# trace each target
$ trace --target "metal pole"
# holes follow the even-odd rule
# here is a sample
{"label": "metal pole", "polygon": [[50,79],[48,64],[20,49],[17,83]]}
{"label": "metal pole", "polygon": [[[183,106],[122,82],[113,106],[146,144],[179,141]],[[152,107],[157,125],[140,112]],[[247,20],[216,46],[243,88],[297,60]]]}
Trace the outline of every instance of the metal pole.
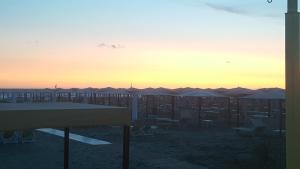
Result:
{"label": "metal pole", "polygon": [[97,104],[97,97],[95,92],[93,92],[93,104]]}
{"label": "metal pole", "polygon": [[283,100],[281,99],[277,100],[279,101],[279,130],[280,136],[282,136],[283,122],[283,111],[282,106]]}
{"label": "metal pole", "polygon": [[239,98],[235,98],[237,99],[236,102],[236,119],[237,117],[236,122],[236,126],[239,127],[240,125],[240,102]]}
{"label": "metal pole", "polygon": [[108,94],[108,105],[111,105],[111,96],[112,95]]}
{"label": "metal pole", "polygon": [[127,107],[130,107],[130,97],[128,93],[127,96]]}
{"label": "metal pole", "polygon": [[299,19],[298,4],[298,0],[288,0],[288,11],[286,14],[286,29],[285,35],[286,39],[285,43],[286,43],[286,95],[287,127],[286,145],[287,149],[286,148],[287,154],[287,169],[295,169],[299,168],[300,162],[300,145],[299,147],[300,139],[300,103],[299,105],[300,97],[300,53],[299,48],[300,42],[299,38],[300,32],[299,26],[300,28]]}
{"label": "metal pole", "polygon": [[149,96],[148,95],[144,96],[146,97],[146,112],[145,110],[146,113],[145,118],[148,118],[150,110],[149,112]]}
{"label": "metal pole", "polygon": [[69,169],[69,128],[65,128],[64,133],[64,169]]}
{"label": "metal pole", "polygon": [[231,127],[231,117],[232,119],[231,112],[231,106],[230,97],[228,97],[228,104],[227,102],[228,106],[227,104],[228,108],[227,106],[228,111],[227,109],[228,113],[227,118],[228,126]]}
{"label": "metal pole", "polygon": [[171,117],[174,121],[175,117],[175,98],[176,100],[175,96],[171,96],[171,113],[172,113]]}
{"label": "metal pole", "polygon": [[117,96],[117,105],[120,106],[121,106],[120,95],[120,94],[115,95]]}
{"label": "metal pole", "polygon": [[272,109],[271,99],[268,99],[268,114],[267,115],[269,119],[271,117]]}
{"label": "metal pole", "polygon": [[201,124],[202,116],[202,97],[199,97],[198,100],[198,126],[201,127],[202,127],[202,122]]}
{"label": "metal pole", "polygon": [[127,125],[125,125],[123,131],[123,169],[129,169],[129,154],[130,138],[130,127]]}

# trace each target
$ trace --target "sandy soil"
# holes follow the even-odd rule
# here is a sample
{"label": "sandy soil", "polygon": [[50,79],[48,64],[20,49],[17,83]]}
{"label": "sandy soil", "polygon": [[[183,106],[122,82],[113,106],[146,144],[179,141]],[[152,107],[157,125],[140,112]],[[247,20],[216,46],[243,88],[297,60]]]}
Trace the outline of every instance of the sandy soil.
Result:
{"label": "sandy soil", "polygon": [[[186,130],[157,130],[153,136],[133,136],[131,139],[131,154],[130,167],[133,169],[272,169],[285,169],[284,146],[283,138],[277,137],[240,137],[232,130],[215,130],[217,129],[196,130],[190,131]],[[59,137],[43,133],[37,132],[37,140],[33,143],[0,145],[0,169],[63,169],[63,139]],[[71,132],[108,141],[114,143],[110,145],[93,146],[73,141],[70,142],[70,169],[120,169],[122,162],[122,130],[118,127],[96,127],[98,128],[80,129],[72,129]]]}

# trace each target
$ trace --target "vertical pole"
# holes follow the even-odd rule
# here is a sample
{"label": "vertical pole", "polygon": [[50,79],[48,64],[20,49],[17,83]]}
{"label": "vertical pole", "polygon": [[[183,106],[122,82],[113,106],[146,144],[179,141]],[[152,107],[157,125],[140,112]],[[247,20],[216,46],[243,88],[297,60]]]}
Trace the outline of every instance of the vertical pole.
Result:
{"label": "vertical pole", "polygon": [[240,125],[240,102],[239,98],[235,98],[237,99],[236,102],[236,117],[237,118],[236,121],[237,119],[236,123],[238,124],[236,124],[238,128]]}
{"label": "vertical pole", "polygon": [[201,115],[202,117],[202,97],[199,97],[198,100],[198,123],[199,127],[202,127],[201,121],[202,119]]}
{"label": "vertical pole", "polygon": [[102,105],[105,105],[105,102],[106,98],[105,100],[106,96],[105,94],[101,94]]}
{"label": "vertical pole", "polygon": [[97,97],[95,92],[93,92],[93,104],[97,104]]}
{"label": "vertical pole", "polygon": [[22,93],[23,96],[24,97],[24,101],[27,102],[28,100],[26,92]]}
{"label": "vertical pole", "polygon": [[128,93],[127,96],[127,107],[130,107],[130,97]]}
{"label": "vertical pole", "polygon": [[64,133],[64,169],[69,169],[69,128],[65,128]]}
{"label": "vertical pole", "polygon": [[130,138],[130,127],[127,125],[125,125],[123,131],[123,169],[129,169],[129,154]]}
{"label": "vertical pole", "polygon": [[138,108],[139,104],[138,99],[138,95],[136,94],[132,94],[132,97],[131,106],[127,106],[131,108],[132,120],[135,121],[139,119],[137,118],[140,118],[138,114]]}
{"label": "vertical pole", "polygon": [[152,107],[151,114],[157,115],[158,114],[157,111],[158,113],[159,101],[159,96],[156,96],[152,95]]}
{"label": "vertical pole", "polygon": [[116,94],[117,98],[117,105],[120,106],[121,106],[120,95],[121,94]]}
{"label": "vertical pole", "polygon": [[271,109],[272,106],[271,103],[271,99],[268,99],[268,118],[272,117],[271,116],[272,107]]}
{"label": "vertical pole", "polygon": [[299,147],[300,139],[300,122],[299,124],[300,118],[300,106],[299,102],[300,98],[300,53],[299,48],[300,42],[299,44],[300,39],[299,19],[298,4],[298,0],[288,0],[288,11],[286,14],[286,27],[285,31],[286,54],[285,58],[286,68],[286,95],[287,127],[286,145],[287,149],[287,169],[295,169],[299,168],[300,162],[299,158],[300,156],[300,145]]}
{"label": "vertical pole", "polygon": [[176,100],[175,96],[171,96],[171,113],[172,113],[171,117],[174,121],[175,117],[175,98]]}
{"label": "vertical pole", "polygon": [[279,99],[279,129],[280,137],[282,135],[283,121],[283,112],[282,105],[282,101],[283,100]]}
{"label": "vertical pole", "polygon": [[149,96],[148,95],[144,96],[146,97],[146,112],[145,110],[146,114],[145,117],[148,118],[150,110],[149,112]]}
{"label": "vertical pole", "polygon": [[32,102],[35,102],[35,92],[32,92]]}
{"label": "vertical pole", "polygon": [[109,92],[108,97],[108,105],[111,105],[111,96]]}
{"label": "vertical pole", "polygon": [[228,126],[231,127],[231,117],[232,119],[231,112],[231,104],[230,100],[231,102],[230,97],[228,97],[228,104],[227,102],[228,106],[227,104],[228,108],[227,106],[228,111],[228,115],[227,118],[228,122]]}

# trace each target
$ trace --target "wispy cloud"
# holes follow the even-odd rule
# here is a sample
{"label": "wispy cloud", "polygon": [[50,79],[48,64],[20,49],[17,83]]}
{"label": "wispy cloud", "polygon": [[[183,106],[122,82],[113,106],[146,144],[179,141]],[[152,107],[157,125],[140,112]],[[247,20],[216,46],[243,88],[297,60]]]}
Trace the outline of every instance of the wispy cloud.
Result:
{"label": "wispy cloud", "polygon": [[207,6],[215,10],[223,11],[226,12],[235,14],[244,15],[249,15],[249,13],[247,11],[240,9],[236,7],[228,6],[219,4],[209,3],[205,3],[206,5]]}
{"label": "wispy cloud", "polygon": [[35,46],[39,46],[40,42],[39,40],[29,40],[31,41],[27,41],[26,44],[28,45]]}
{"label": "wispy cloud", "polygon": [[124,48],[124,46],[119,44],[111,44],[105,43],[101,43],[97,45],[97,47],[102,48],[109,48],[113,49]]}
{"label": "wispy cloud", "polygon": [[268,13],[257,13],[249,11],[236,7],[230,6],[220,4],[212,3],[208,3],[209,2],[205,3],[205,5],[212,9],[225,12],[234,14],[247,16],[260,17],[277,18],[281,18],[281,16],[279,15]]}
{"label": "wispy cloud", "polygon": [[275,18],[281,18],[285,15],[275,14],[265,14],[261,16],[264,16],[262,17]]}

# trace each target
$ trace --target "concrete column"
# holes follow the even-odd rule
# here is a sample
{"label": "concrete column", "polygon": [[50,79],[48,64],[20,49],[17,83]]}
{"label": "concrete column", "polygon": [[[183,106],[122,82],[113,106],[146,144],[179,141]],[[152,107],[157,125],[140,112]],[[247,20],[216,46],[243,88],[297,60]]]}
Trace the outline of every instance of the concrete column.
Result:
{"label": "concrete column", "polygon": [[287,121],[286,120],[287,127],[287,138],[286,142],[287,150],[287,169],[298,169],[300,165],[300,52],[299,48],[300,42],[299,44],[300,38],[299,20],[298,5],[298,0],[288,0],[288,11],[286,15],[286,34],[285,32],[286,38],[286,99]]}

